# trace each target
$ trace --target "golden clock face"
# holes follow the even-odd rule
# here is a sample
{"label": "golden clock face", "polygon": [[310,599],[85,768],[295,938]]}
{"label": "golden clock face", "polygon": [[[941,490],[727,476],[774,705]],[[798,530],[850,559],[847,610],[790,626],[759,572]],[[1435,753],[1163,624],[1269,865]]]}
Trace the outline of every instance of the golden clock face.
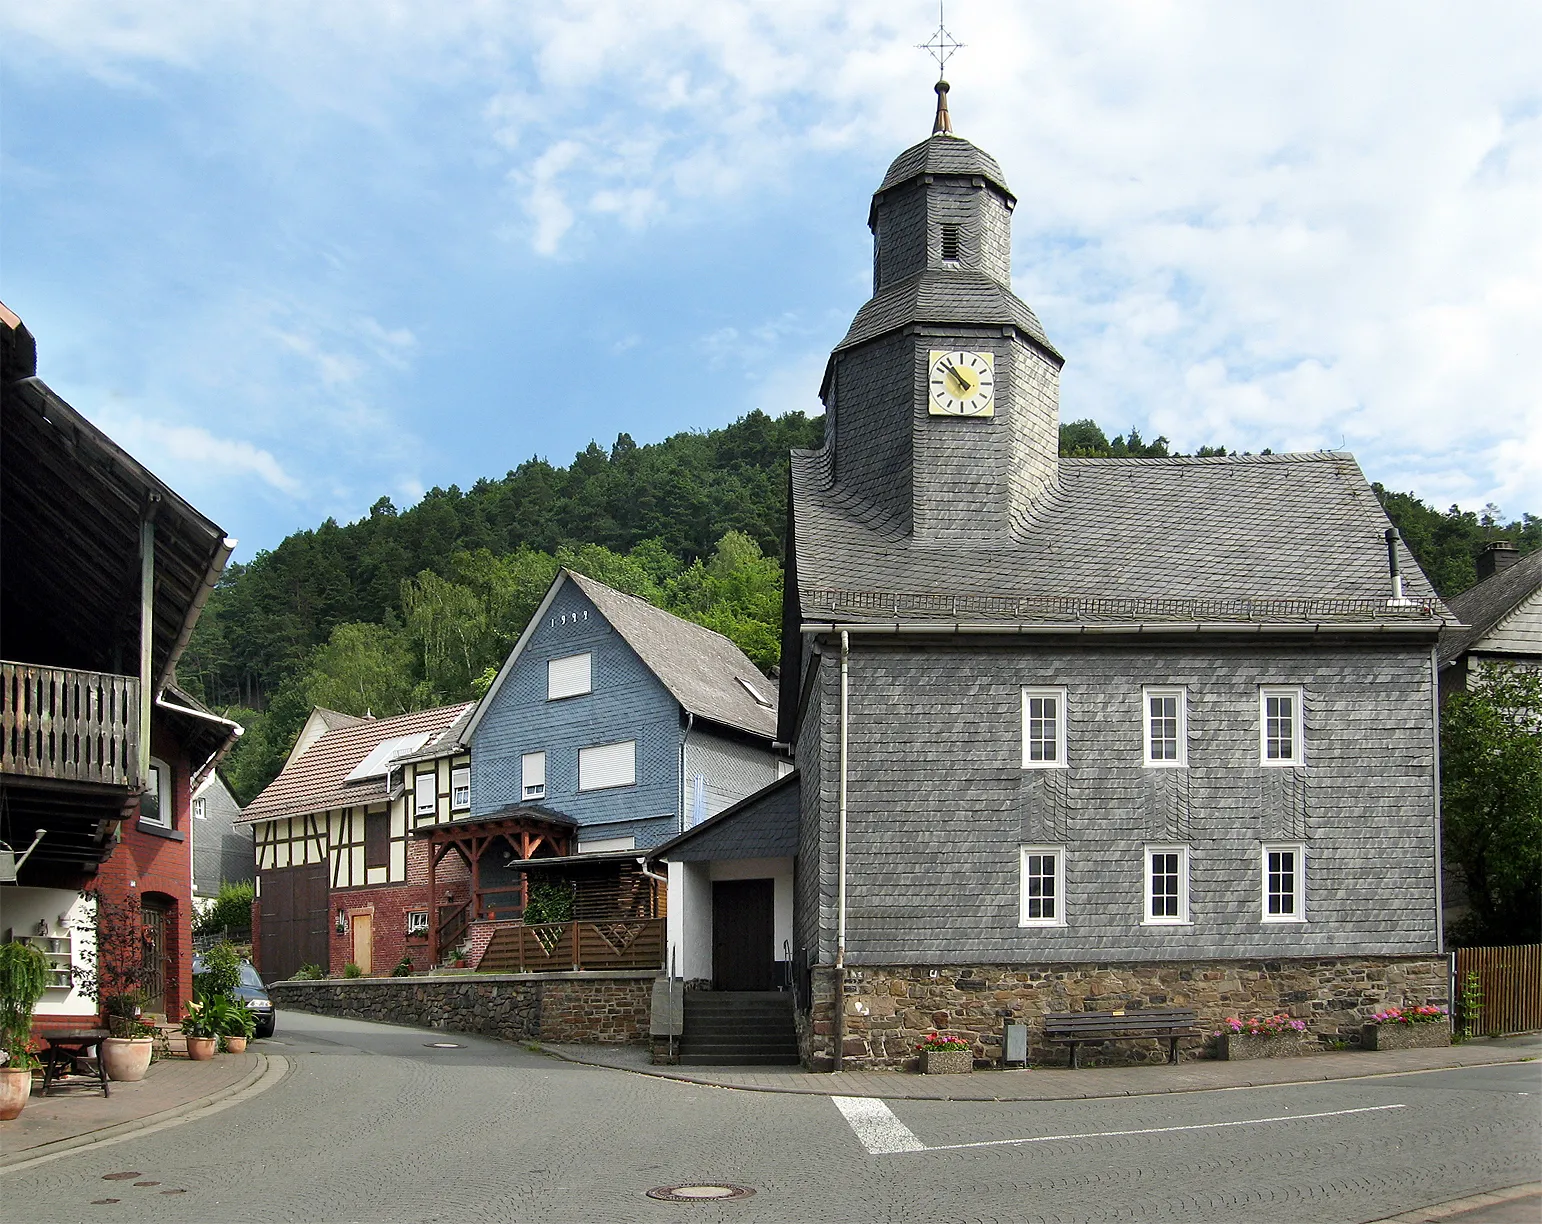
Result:
{"label": "golden clock face", "polygon": [[931,351],[928,377],[928,410],[931,415],[974,417],[993,417],[994,399],[993,354],[962,351]]}

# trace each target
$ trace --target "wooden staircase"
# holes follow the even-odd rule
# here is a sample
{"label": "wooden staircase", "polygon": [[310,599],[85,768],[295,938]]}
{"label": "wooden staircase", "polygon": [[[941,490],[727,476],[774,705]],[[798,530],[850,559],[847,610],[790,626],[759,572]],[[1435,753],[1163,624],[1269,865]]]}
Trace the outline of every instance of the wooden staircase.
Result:
{"label": "wooden staircase", "polygon": [[793,1010],[793,996],[788,992],[697,991],[686,991],[679,1060],[684,1065],[796,1065],[800,1062]]}

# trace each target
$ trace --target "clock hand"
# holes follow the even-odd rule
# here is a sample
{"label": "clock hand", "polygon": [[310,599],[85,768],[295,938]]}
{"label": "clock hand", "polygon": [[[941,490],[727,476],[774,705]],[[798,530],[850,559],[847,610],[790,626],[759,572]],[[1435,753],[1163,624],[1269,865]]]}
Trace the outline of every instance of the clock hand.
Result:
{"label": "clock hand", "polygon": [[961,389],[961,396],[968,396],[971,392],[971,384],[961,371],[955,366],[951,365],[947,367],[947,372],[958,385]]}

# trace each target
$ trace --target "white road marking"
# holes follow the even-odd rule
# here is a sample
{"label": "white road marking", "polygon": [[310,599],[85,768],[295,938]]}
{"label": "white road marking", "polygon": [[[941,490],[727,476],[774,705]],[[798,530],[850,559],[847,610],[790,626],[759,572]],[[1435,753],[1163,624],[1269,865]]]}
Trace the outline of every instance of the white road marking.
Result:
{"label": "white road marking", "polygon": [[941,1145],[925,1145],[893,1113],[883,1102],[868,1098],[831,1097],[870,1154],[896,1154],[910,1152],[959,1150],[997,1146],[1009,1146],[1078,1140],[1138,1136],[1280,1123],[1400,1110],[1407,1106],[1399,1104],[1231,1121],[1150,1128],[1042,1136]]}
{"label": "white road marking", "polygon": [[928,1150],[925,1145],[898,1118],[884,1102],[875,1098],[832,1096],[831,1100],[841,1112],[870,1154],[893,1154]]}

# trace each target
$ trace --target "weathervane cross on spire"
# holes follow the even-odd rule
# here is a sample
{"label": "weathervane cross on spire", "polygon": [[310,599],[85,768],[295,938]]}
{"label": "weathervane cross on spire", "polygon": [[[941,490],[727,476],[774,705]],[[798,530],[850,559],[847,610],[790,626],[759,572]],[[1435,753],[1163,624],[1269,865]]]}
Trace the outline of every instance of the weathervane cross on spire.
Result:
{"label": "weathervane cross on spire", "polygon": [[944,23],[943,2],[939,0],[939,26],[928,42],[917,44],[918,49],[926,50],[938,63],[939,71],[939,80],[943,78],[947,62],[958,50],[966,45],[956,40]]}
{"label": "weathervane cross on spire", "polygon": [[939,26],[929,42],[916,45],[920,49],[926,50],[938,62],[939,78],[934,87],[938,98],[932,135],[952,134],[952,126],[947,104],[948,84],[944,78],[946,63],[964,44],[958,41],[947,29],[944,22],[943,1],[939,0]]}

